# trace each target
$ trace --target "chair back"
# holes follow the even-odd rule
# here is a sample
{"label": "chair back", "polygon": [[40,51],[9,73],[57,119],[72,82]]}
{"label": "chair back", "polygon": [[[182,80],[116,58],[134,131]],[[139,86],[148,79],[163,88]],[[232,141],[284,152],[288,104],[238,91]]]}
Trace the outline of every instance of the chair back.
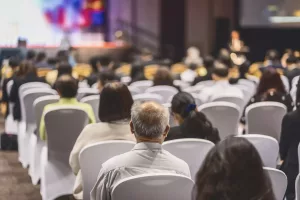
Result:
{"label": "chair back", "polygon": [[260,134],[270,136],[278,140],[279,142],[281,131],[281,125],[283,118],[287,111],[286,106],[281,103],[275,102],[258,102],[260,103],[255,103],[247,107],[245,113],[247,125],[246,123],[246,132],[249,134]]}
{"label": "chair back", "polygon": [[135,143],[131,141],[124,141],[113,140],[107,141],[97,143],[87,146],[80,151],[79,157],[79,161],[82,174],[83,184],[83,199],[88,200],[90,196],[90,192],[94,185],[97,180],[98,173],[102,166],[102,164],[112,157],[125,153],[133,149]]}
{"label": "chair back", "polygon": [[24,91],[20,97],[20,101],[21,109],[22,120],[26,122],[27,126],[32,125],[36,126],[36,118],[34,110],[34,102],[37,98],[50,95],[57,95],[57,92],[54,90],[46,88],[33,88],[25,91]]}
{"label": "chair back", "polygon": [[190,83],[180,80],[174,80],[173,83],[174,85],[180,87],[181,90],[185,90],[183,89],[190,87]]}
{"label": "chair back", "polygon": [[213,102],[228,102],[232,103],[236,105],[240,108],[240,113],[242,113],[244,109],[245,103],[244,99],[238,97],[228,96],[222,96],[224,97],[220,97],[213,99]]}
{"label": "chair back", "polygon": [[162,105],[164,106],[164,107],[168,109],[169,113],[169,123],[170,127],[173,127],[177,125],[176,121],[173,115],[172,116],[171,103],[166,103]]}
{"label": "chair back", "polygon": [[276,200],[280,200],[284,199],[285,191],[286,193],[287,183],[287,177],[284,172],[281,171],[273,168],[264,167],[264,169],[268,174],[270,178],[272,185],[273,190],[275,197]]}
{"label": "chair back", "polygon": [[77,94],[76,99],[77,97],[78,102],[79,101],[84,97],[91,95],[95,95],[100,93],[99,92],[97,89],[93,88],[79,88]]}
{"label": "chair back", "polygon": [[171,86],[154,86],[149,88],[144,92],[147,93],[157,94],[160,95],[163,99],[163,103],[167,103],[170,97],[172,97],[179,92],[178,91],[176,88],[175,88]]}
{"label": "chair back", "polygon": [[143,80],[141,81],[137,81],[130,84],[130,86],[132,86],[139,89],[140,91],[145,92],[145,90],[153,86],[153,81],[147,80]]}
{"label": "chair back", "polygon": [[6,90],[9,98],[11,91],[12,87],[14,82],[15,81],[11,80],[7,83],[6,88]]}
{"label": "chair back", "polygon": [[[299,142],[298,149],[298,162],[300,163],[299,160],[300,162],[300,144]],[[299,174],[300,172],[300,165],[299,166]],[[299,198],[299,200],[300,200],[300,199]]]}
{"label": "chair back", "polygon": [[289,92],[290,90],[290,85],[289,81],[287,77],[283,75],[281,75],[281,79],[284,85],[286,91]]}
{"label": "chair back", "polygon": [[35,88],[50,88],[51,90],[51,86],[46,83],[38,82],[28,82],[30,83],[26,83],[20,86],[19,91],[19,98],[23,92],[28,89]]}
{"label": "chair back", "polygon": [[208,81],[202,81],[196,84],[195,86],[210,86],[214,85],[215,81],[211,80],[206,80]]}
{"label": "chair back", "polygon": [[254,134],[250,135],[243,135],[238,137],[242,137],[246,139],[251,143],[253,144],[253,145],[257,150],[263,162],[265,167],[276,168],[277,163],[277,159],[279,155],[279,145],[276,139],[273,138],[269,136],[261,135],[257,135]]}
{"label": "chair back", "polygon": [[175,156],[185,161],[189,166],[191,172],[191,176],[194,181],[197,173],[208,153],[214,146],[215,145],[211,142],[206,140],[200,139],[175,139],[177,140],[168,141],[163,143],[163,149],[169,152]]}
{"label": "chair back", "polygon": [[99,115],[98,116],[99,111],[100,97],[100,95],[93,95],[85,97],[80,100],[82,103],[86,103],[90,105],[92,107],[95,117],[96,121],[99,122],[100,122]]}
{"label": "chair back", "polygon": [[59,162],[69,167],[69,159],[70,153],[79,135],[85,126],[88,124],[89,120],[88,114],[83,110],[75,106],[58,106],[58,107],[51,109],[45,113],[45,124],[47,135],[48,157],[48,161],[53,162]]}
{"label": "chair back", "polygon": [[163,98],[163,97],[157,94],[149,93],[144,93],[142,94],[134,95],[133,98],[134,101],[138,101],[142,102],[151,101],[158,102],[156,103],[162,104],[164,103]]}
{"label": "chair back", "polygon": [[138,87],[132,86],[128,86],[128,88],[132,96],[143,93]]}
{"label": "chair back", "polygon": [[58,102],[60,97],[57,95],[50,95],[48,96],[43,96],[38,98],[33,102],[33,106],[35,115],[37,131],[36,133],[39,138],[39,128],[43,112],[46,105],[56,103]]}
{"label": "chair back", "polygon": [[232,103],[226,102],[210,102],[212,103],[207,103],[199,107],[198,108],[199,111],[206,115],[207,118],[209,119],[213,126],[219,130],[220,137],[222,140],[231,135],[237,135],[238,131],[239,118],[240,114],[240,107]]}
{"label": "chair back", "polygon": [[293,87],[297,86],[300,76],[297,76],[292,79],[292,83],[291,87]]}
{"label": "chair back", "polygon": [[196,93],[191,93],[191,94],[195,100],[195,102],[197,106],[201,106],[203,103],[201,99],[200,99],[198,94]]}
{"label": "chair back", "polygon": [[191,199],[192,195],[192,191],[194,186],[194,182],[187,177],[181,175],[171,174],[145,174],[126,178],[121,181],[113,188],[112,193],[112,200],[131,200],[136,199],[151,200],[155,199],[156,200],[165,200],[169,199],[176,200],[187,200]]}
{"label": "chair back", "polygon": [[300,175],[299,173],[296,179],[295,186],[295,192],[296,200],[300,200]]}

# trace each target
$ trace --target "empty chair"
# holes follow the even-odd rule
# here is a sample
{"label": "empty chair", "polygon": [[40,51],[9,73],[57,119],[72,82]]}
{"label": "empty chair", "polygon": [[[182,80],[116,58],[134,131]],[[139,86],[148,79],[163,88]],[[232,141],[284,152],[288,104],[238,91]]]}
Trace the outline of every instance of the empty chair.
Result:
{"label": "empty chair", "polygon": [[95,118],[97,122],[100,122],[98,114],[99,112],[98,113],[99,109],[100,97],[99,95],[90,95],[92,96],[88,96],[81,99],[80,102],[89,104],[89,106],[90,104],[92,108],[95,115]]}
{"label": "empty chair", "polygon": [[[81,169],[83,184],[83,199],[88,200],[90,196],[90,192],[97,180],[98,173],[101,168],[103,163],[109,159],[113,157],[129,151],[134,147],[135,143],[130,141],[124,141],[113,140],[109,141],[105,141],[90,145],[84,148],[81,152],[79,156],[79,160]],[[101,153],[105,151],[107,153]]]}
{"label": "empty chair", "polygon": [[170,97],[171,97],[178,93],[178,90],[175,88],[171,86],[167,86],[163,85],[161,86],[154,86],[149,88],[144,92],[146,93],[150,93],[157,94],[161,96],[162,96],[163,100],[163,103],[167,103]]}
{"label": "empty chair", "polygon": [[211,122],[213,126],[219,130],[219,134],[221,139],[222,140],[231,135],[236,135],[238,132],[238,128],[240,112],[240,107],[232,103],[226,102],[210,102],[212,103],[207,103],[199,107],[198,106],[198,111],[204,113],[206,116]]}
{"label": "empty chair", "polygon": [[163,174],[146,174],[144,175],[135,176],[128,178],[126,178],[118,183],[112,190],[112,200],[131,200],[136,199],[151,200],[155,199],[156,200],[164,200],[168,199],[177,200],[187,200],[191,199],[192,191],[194,184],[192,180],[184,176],[179,175]]}
{"label": "empty chair", "polygon": [[241,98],[237,97],[225,96],[224,97],[220,97],[213,99],[213,102],[220,102],[220,101],[233,103],[233,104],[237,105],[240,109],[240,112],[241,114],[244,109],[245,104],[245,100]]}
{"label": "empty chair", "polygon": [[143,93],[140,89],[134,86],[128,86],[128,88],[130,92],[132,95],[132,96]]}
{"label": "empty chair", "polygon": [[287,183],[287,178],[284,172],[281,171],[276,169],[264,167],[264,169],[268,174],[270,178],[272,185],[273,190],[276,200],[280,200],[284,199],[285,191],[286,193]]}
{"label": "empty chair", "polygon": [[281,126],[282,120],[287,111],[286,106],[280,103],[276,102],[258,102],[260,103],[255,103],[247,107],[245,117],[246,115],[246,132],[249,134],[261,134],[265,135],[270,136],[278,140],[279,140],[281,132]]}
{"label": "empty chair", "polygon": [[72,194],[72,190],[75,182],[75,177],[68,162],[70,153],[74,145],[74,144],[83,128],[88,124],[89,120],[88,114],[83,110],[73,106],[62,106],[59,108],[51,109],[45,113],[45,126],[47,133],[47,147],[43,147],[41,158],[41,193],[43,200],[51,200],[63,195]]}
{"label": "empty chair", "polygon": [[30,154],[30,159],[29,166],[30,164],[29,173],[33,184],[36,185],[38,182],[41,176],[41,159],[40,161],[41,156],[41,152],[44,146],[45,146],[45,142],[39,139],[39,127],[42,116],[43,111],[45,106],[49,104],[55,103],[59,101],[59,96],[57,95],[48,95],[50,96],[46,96],[40,97],[35,100],[33,104],[35,114],[36,124],[36,131],[34,136],[32,133],[30,140],[30,150],[31,156]]}
{"label": "empty chair", "polygon": [[77,96],[76,97],[79,102],[83,97],[85,97],[91,95],[99,94],[99,91],[97,89],[93,88],[79,88],[77,94]]}
{"label": "empty chair", "polygon": [[130,86],[136,87],[137,88],[143,92],[147,91],[145,90],[153,86],[153,81],[149,80],[143,80],[141,81],[137,81],[130,84]]}
{"label": "empty chair", "polygon": [[19,132],[18,139],[20,160],[23,166],[23,167],[27,167],[28,163],[29,164],[31,152],[28,144],[31,139],[31,137],[35,137],[34,132],[36,129],[36,121],[35,114],[33,106],[34,101],[38,98],[43,96],[52,95],[56,95],[57,93],[56,91],[48,88],[32,88],[27,90],[25,90],[22,94],[21,92],[20,101],[22,120],[24,124],[25,125],[23,130]]}
{"label": "empty chair", "polygon": [[153,101],[161,104],[164,103],[163,98],[164,97],[159,96],[161,95],[150,93],[144,93],[142,94],[134,95],[133,98],[134,101],[146,102],[147,101]]}
{"label": "empty chair", "polygon": [[299,174],[296,179],[295,186],[295,194],[296,200],[300,200],[300,174]]}
{"label": "empty chair", "polygon": [[214,146],[215,145],[211,142],[206,140],[200,139],[175,139],[177,140],[168,141],[163,143],[163,149],[164,149],[172,154],[177,157],[185,161],[189,166],[191,173],[192,180],[193,179],[195,179],[196,174],[201,166],[207,154]]}
{"label": "empty chair", "polygon": [[248,141],[252,143],[257,150],[263,162],[265,167],[276,168],[278,155],[279,155],[279,145],[276,139],[273,138],[269,136],[262,135],[258,135],[252,134],[254,135],[243,135],[238,137],[241,137],[246,138]]}

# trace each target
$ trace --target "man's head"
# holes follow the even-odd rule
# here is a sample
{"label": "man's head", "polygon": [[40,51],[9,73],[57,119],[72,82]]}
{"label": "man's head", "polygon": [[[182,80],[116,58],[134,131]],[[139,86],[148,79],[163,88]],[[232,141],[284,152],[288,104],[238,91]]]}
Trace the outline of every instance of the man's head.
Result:
{"label": "man's head", "polygon": [[9,65],[13,70],[14,71],[18,70],[18,68],[20,64],[20,59],[16,57],[11,57],[9,60]]}
{"label": "man's head", "polygon": [[69,75],[63,75],[59,77],[55,84],[55,87],[57,91],[61,98],[75,98],[77,94],[78,87],[78,83],[76,79]]}
{"label": "man's head", "polygon": [[131,121],[130,125],[132,133],[134,134],[138,142],[151,142],[162,143],[167,135],[170,128],[169,123],[169,113],[167,109],[161,105],[154,102],[148,102],[142,103],[137,102],[133,106],[131,110]]}
{"label": "man's head", "polygon": [[29,50],[27,53],[26,58],[26,60],[32,61],[35,60],[36,54],[37,53],[33,50]]}
{"label": "man's head", "polygon": [[46,60],[47,56],[45,52],[40,52],[37,54],[36,61],[37,63],[42,62]]}
{"label": "man's head", "polygon": [[213,69],[212,78],[215,81],[224,80],[228,80],[229,78],[229,68],[225,65],[222,63],[216,63]]}
{"label": "man's head", "polygon": [[107,83],[119,81],[119,78],[116,76],[114,72],[110,70],[106,70],[106,71],[101,72],[98,77],[98,89],[100,93],[104,87]]}
{"label": "man's head", "polygon": [[288,67],[297,65],[298,61],[298,59],[293,55],[291,55],[287,58],[286,63]]}

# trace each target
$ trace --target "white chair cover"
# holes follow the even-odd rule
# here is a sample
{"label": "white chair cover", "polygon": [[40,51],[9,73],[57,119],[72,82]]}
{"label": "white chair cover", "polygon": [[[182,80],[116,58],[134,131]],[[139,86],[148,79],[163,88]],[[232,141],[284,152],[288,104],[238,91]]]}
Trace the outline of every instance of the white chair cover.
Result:
{"label": "white chair cover", "polygon": [[250,135],[243,135],[238,137],[242,137],[246,139],[254,145],[260,155],[265,167],[276,168],[277,163],[277,159],[279,155],[279,145],[276,139],[273,138],[269,136],[261,135],[257,135],[254,134]]}
{"label": "white chair cover", "polygon": [[32,88],[26,90],[22,93],[20,97],[21,113],[22,118],[21,118],[25,125],[25,130],[21,131],[18,136],[19,152],[20,160],[23,166],[23,167],[27,167],[29,164],[31,158],[29,157],[34,153],[29,151],[32,150],[30,140],[31,142],[31,137],[35,137],[34,131],[36,130],[36,119],[33,104],[36,99],[43,96],[52,95],[56,95],[57,93],[56,91],[48,88]]}
{"label": "white chair cover", "polygon": [[[300,162],[300,144],[299,142],[298,149],[298,162],[300,163],[299,160]],[[299,166],[299,174],[300,172],[300,165]],[[300,200],[300,199],[299,198],[299,200]]]}
{"label": "white chair cover", "polygon": [[163,104],[164,100],[163,102],[163,97],[157,94],[149,93],[144,93],[142,94],[134,95],[133,98],[134,101],[146,102],[147,101],[153,101],[158,103]]}
{"label": "white chair cover", "polygon": [[174,80],[173,83],[174,85],[180,87],[181,90],[185,90],[183,89],[190,87],[190,83],[180,80]]}
{"label": "white chair cover", "polygon": [[95,117],[96,121],[99,122],[100,122],[98,112],[99,114],[98,110],[99,112],[100,95],[93,95],[85,97],[80,100],[82,103],[86,103],[90,105],[92,107]]}
{"label": "white chair cover", "polygon": [[[13,111],[14,103],[9,102],[8,105],[8,111],[9,113],[5,120],[5,132],[11,134],[17,135],[18,131],[18,122],[14,120],[13,115]],[[8,98],[10,95],[11,89],[13,85],[13,80],[10,80],[7,84],[6,91],[7,89]]]}
{"label": "white chair cover", "polygon": [[151,87],[146,90],[145,93],[148,93],[157,94],[163,97],[163,103],[167,103],[170,97],[172,97],[176,94],[178,93],[178,89],[175,88],[171,86],[153,86],[155,87]]}
{"label": "white chair cover", "polygon": [[94,83],[91,87],[91,88],[96,89],[98,89],[98,83]]}
{"label": "white chair cover", "polygon": [[211,80],[206,80],[208,81],[202,81],[196,84],[196,86],[211,86],[215,84],[215,81]]}
{"label": "white chair cover", "polygon": [[212,125],[218,129],[219,131],[220,137],[222,140],[231,135],[237,135],[238,133],[238,128],[240,112],[240,107],[232,103],[226,102],[210,102],[212,103],[207,103],[197,108],[199,109],[197,110],[205,114],[207,118],[211,121]]}
{"label": "white chair cover", "polygon": [[177,125],[176,121],[172,114],[171,105],[171,103],[167,103],[162,105],[167,108],[169,112],[169,123],[170,127],[178,126]]}
{"label": "white chair cover", "polygon": [[240,113],[241,115],[244,109],[245,104],[245,100],[241,98],[229,96],[223,96],[221,97],[220,97],[213,99],[213,102],[227,102],[232,103],[236,105],[240,108]]}
{"label": "white chair cover", "polygon": [[259,134],[271,136],[279,141],[281,132],[281,126],[282,120],[287,111],[286,107],[284,104],[276,102],[258,102],[260,103],[255,103],[247,107],[246,110],[245,114],[246,118],[246,133],[249,134]]}
{"label": "white chair cover", "polygon": [[192,179],[195,180],[196,176],[197,173],[208,153],[214,146],[215,145],[211,142],[206,140],[200,139],[175,139],[177,140],[168,141],[163,143],[163,149],[169,152],[175,156],[185,161],[189,166],[191,174]]}
{"label": "white chair cover", "polygon": [[124,85],[128,85],[132,80],[133,79],[129,76],[123,76],[125,77],[121,77],[120,82],[126,84]]}
{"label": "white chair cover", "polygon": [[41,193],[43,200],[52,200],[60,196],[72,194],[72,190],[75,182],[75,177],[69,165],[69,159],[70,153],[79,135],[83,129],[89,122],[88,114],[83,110],[75,106],[58,106],[57,108],[49,110],[45,114],[45,122],[47,134],[47,147],[43,147],[41,158]]}
{"label": "white chair cover", "polygon": [[289,81],[287,77],[283,75],[281,75],[281,79],[284,85],[286,91],[289,92],[290,90],[290,85]]}
{"label": "white chair cover", "polygon": [[264,169],[268,174],[270,178],[272,185],[273,190],[275,197],[276,200],[283,200],[286,191],[287,185],[287,177],[284,172],[281,171],[276,169],[264,167]]}
{"label": "white chair cover", "polygon": [[97,180],[97,177],[102,166],[102,164],[112,157],[125,153],[129,151],[134,147],[135,143],[131,141],[123,141],[114,140],[108,141],[101,142],[87,146],[80,152],[79,157],[79,161],[82,175],[83,183],[83,200],[89,200],[90,192]]}
{"label": "white chair cover", "polygon": [[203,103],[201,99],[200,100],[199,95],[195,93],[191,93],[192,96],[194,97],[196,105],[199,106],[201,106]]}
{"label": "white chair cover", "polygon": [[51,86],[49,84],[40,82],[28,82],[30,83],[26,83],[20,86],[19,91],[19,98],[23,92],[28,89],[35,88],[50,88],[51,90]]}
{"label": "white chair cover", "polygon": [[189,93],[193,93],[198,94],[207,86],[201,85],[197,85],[195,86],[186,88],[182,91]]}
{"label": "white chair cover", "polygon": [[112,193],[112,200],[134,200],[132,199],[147,200],[190,200],[192,195],[192,191],[194,186],[194,182],[187,177],[179,175],[171,174],[147,174],[143,175],[140,175],[127,178],[121,181],[113,188]]}
{"label": "white chair cover", "polygon": [[293,87],[297,86],[300,76],[297,76],[293,78],[291,87]]}
{"label": "white chair cover", "polygon": [[300,200],[300,175],[299,173],[296,179],[295,186],[295,192],[296,200]]}
{"label": "white chair cover", "polygon": [[79,88],[77,94],[76,98],[80,101],[83,97],[90,95],[94,95],[99,94],[99,93],[98,89],[92,88]]}
{"label": "white chair cover", "polygon": [[80,81],[78,84],[79,88],[90,88],[90,87],[87,82],[86,80],[84,81]]}
{"label": "white chair cover", "polygon": [[145,90],[153,86],[153,81],[149,80],[143,80],[141,81],[137,81],[130,84],[130,86],[136,87],[137,88],[143,92],[147,91]]}
{"label": "white chair cover", "polygon": [[30,163],[29,174],[34,185],[38,184],[38,182],[41,176],[41,153],[44,146],[46,145],[45,142],[39,139],[39,128],[44,108],[46,105],[58,102],[59,100],[59,96],[57,95],[48,95],[50,96],[45,96],[37,98],[34,102],[33,105],[35,114],[36,122],[36,130],[35,134],[31,134],[30,143],[30,154],[31,152],[30,159]]}
{"label": "white chair cover", "polygon": [[134,86],[128,86],[128,88],[132,96],[143,93],[140,89]]}

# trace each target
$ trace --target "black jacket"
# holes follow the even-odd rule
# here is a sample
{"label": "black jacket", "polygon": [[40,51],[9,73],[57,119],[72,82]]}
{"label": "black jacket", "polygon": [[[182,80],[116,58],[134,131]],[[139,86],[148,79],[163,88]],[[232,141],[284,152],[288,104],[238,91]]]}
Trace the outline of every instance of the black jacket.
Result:
{"label": "black jacket", "polygon": [[143,62],[139,62],[132,64],[131,72],[130,76],[132,79],[131,83],[132,82],[136,82],[137,81],[144,80],[146,79],[144,75],[144,70],[145,66],[157,64],[159,64],[159,62],[154,60],[150,60],[152,61]]}

